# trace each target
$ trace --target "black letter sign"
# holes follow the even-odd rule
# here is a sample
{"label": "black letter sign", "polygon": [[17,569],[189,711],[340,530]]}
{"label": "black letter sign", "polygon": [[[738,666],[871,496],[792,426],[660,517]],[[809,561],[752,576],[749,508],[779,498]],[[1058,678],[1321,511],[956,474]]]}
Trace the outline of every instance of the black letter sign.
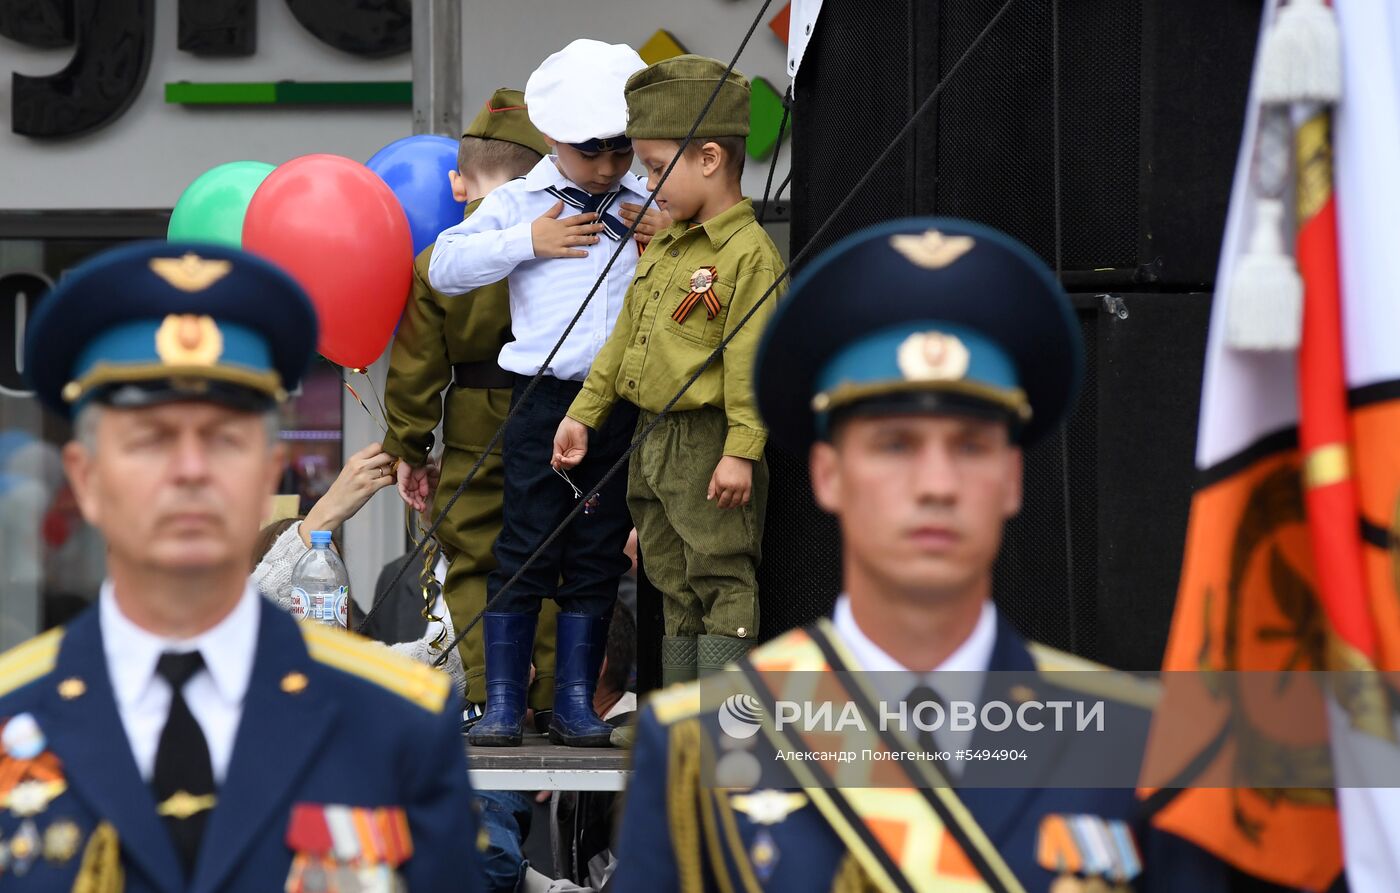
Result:
{"label": "black letter sign", "polygon": [[0,34],[19,43],[38,49],[52,49],[70,46],[73,41],[73,0],[3,0],[0,4]]}
{"label": "black letter sign", "polygon": [[68,137],[94,130],[114,120],[130,105],[142,87],[151,60],[154,37],[154,0],[75,0],[74,32],[77,48],[68,67],[47,77],[31,77],[15,73],[12,77],[12,131],[32,137]]}
{"label": "black letter sign", "polygon": [[49,291],[50,283],[40,275],[29,273],[10,273],[0,277],[0,393],[17,394],[27,393],[22,373],[22,346],[26,327],[41,299]]}
{"label": "black letter sign", "polygon": [[254,54],[256,47],[256,0],[180,0],[178,12],[178,50],[204,56],[249,56]]}
{"label": "black letter sign", "polygon": [[368,57],[384,57],[407,51],[411,45],[411,0],[286,0],[287,5],[302,26],[321,41],[348,53]]}

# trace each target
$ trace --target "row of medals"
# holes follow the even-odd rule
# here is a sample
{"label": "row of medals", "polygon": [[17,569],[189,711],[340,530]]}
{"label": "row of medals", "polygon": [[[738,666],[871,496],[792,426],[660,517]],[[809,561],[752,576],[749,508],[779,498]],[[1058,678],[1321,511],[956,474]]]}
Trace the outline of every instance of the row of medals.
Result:
{"label": "row of medals", "polygon": [[76,823],[65,818],[50,822],[41,834],[35,819],[46,809],[49,802],[61,794],[66,786],[62,781],[46,782],[31,780],[18,784],[9,796],[10,813],[23,819],[9,840],[0,839],[0,874],[7,872],[19,877],[24,876],[40,857],[54,864],[64,864],[76,855],[83,836]]}
{"label": "row of medals", "polygon": [[1125,880],[1110,881],[1106,876],[1094,875],[1086,877],[1066,873],[1058,876],[1052,883],[1050,887],[1050,893],[1132,893],[1132,886]]}
{"label": "row of medals", "polygon": [[314,857],[302,856],[303,864],[293,867],[293,875],[286,887],[289,893],[403,893],[406,889],[400,876],[389,865],[353,866],[331,859],[319,860]]}

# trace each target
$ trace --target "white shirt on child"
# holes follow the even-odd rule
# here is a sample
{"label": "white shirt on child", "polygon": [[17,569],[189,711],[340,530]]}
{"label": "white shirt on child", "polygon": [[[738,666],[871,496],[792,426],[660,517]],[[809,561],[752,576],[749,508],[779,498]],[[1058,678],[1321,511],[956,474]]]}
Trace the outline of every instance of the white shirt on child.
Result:
{"label": "white shirt on child", "polygon": [[[440,234],[431,257],[428,280],[433,288],[451,296],[508,278],[513,340],[502,348],[497,362],[505,370],[526,376],[535,375],[620,244],[601,233],[598,243],[587,247],[587,258],[534,258],[531,224],[557,202],[548,187],[577,187],[557,169],[552,155],[541,160],[524,178],[510,181],[490,192],[471,216]],[[582,380],[613,329],[634,274],[639,248],[629,239],[580,320],[550,364],[549,375],[561,380]],[[616,217],[621,202],[641,204],[648,195],[643,181],[628,171],[617,185],[621,193],[608,211]],[[569,217],[580,212],[566,204],[559,217]]]}

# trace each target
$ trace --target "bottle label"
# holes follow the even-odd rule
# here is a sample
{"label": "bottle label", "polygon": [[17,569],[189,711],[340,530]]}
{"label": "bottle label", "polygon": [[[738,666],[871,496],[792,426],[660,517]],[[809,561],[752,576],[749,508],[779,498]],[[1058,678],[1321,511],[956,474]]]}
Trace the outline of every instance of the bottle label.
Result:
{"label": "bottle label", "polygon": [[308,593],[300,587],[292,587],[290,612],[297,620],[311,620],[344,628],[348,627],[348,587],[342,586],[330,593]]}

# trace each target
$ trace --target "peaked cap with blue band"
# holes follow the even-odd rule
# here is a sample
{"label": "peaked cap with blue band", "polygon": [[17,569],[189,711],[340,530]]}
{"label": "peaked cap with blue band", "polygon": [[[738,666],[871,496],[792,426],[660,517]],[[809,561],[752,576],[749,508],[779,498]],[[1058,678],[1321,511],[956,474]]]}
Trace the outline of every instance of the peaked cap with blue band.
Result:
{"label": "peaked cap with blue band", "polygon": [[931,217],[897,220],[861,230],[824,252],[802,271],[770,321],[756,357],[755,388],[759,409],[775,444],[801,453],[827,434],[832,413],[949,413],[1007,419],[1016,442],[1029,445],[1056,428],[1069,412],[1083,376],[1083,350],[1079,328],[1067,297],[1046,265],[1024,245],[999,231],[963,220]]}
{"label": "peaked cap with blue band", "polygon": [[317,337],[317,316],[305,292],[292,278],[271,263],[239,250],[211,244],[142,242],[99,254],[68,272],[40,306],[29,326],[25,349],[25,378],[44,405],[66,416],[88,401],[131,407],[181,400],[207,400],[253,411],[269,408],[297,387],[314,354]]}

